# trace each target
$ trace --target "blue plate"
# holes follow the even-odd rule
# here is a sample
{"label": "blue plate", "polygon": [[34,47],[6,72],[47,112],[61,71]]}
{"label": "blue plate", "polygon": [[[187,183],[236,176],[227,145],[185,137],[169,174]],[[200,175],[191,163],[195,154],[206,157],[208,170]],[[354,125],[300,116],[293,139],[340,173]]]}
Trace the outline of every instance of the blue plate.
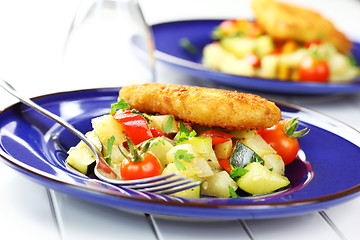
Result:
{"label": "blue plate", "polygon": [[[291,188],[280,192],[258,196],[230,199],[205,198],[195,199],[184,199],[148,193],[143,193],[119,187],[85,176],[79,175],[67,168],[64,162],[67,150],[78,142],[77,138],[64,128],[22,104],[18,103],[0,113],[0,158],[4,163],[29,177],[33,180],[45,186],[85,200],[119,208],[165,216],[205,219],[253,219],[291,216],[324,209],[351,199],[359,195],[360,185],[360,160],[360,133],[348,126],[312,111],[278,102],[284,117],[299,117],[302,127],[310,127],[311,133],[300,140],[301,148],[298,159],[286,167],[286,174],[291,182]],[[90,119],[110,112],[110,104],[117,101],[118,89],[93,89],[60,93],[38,97],[34,99],[40,105],[68,121],[83,132],[89,131],[91,127]]]}
{"label": "blue plate", "polygon": [[[324,83],[298,82],[282,81],[271,79],[241,76],[228,74],[213,70],[203,67],[201,63],[202,55],[202,50],[206,44],[212,42],[211,33],[216,26],[222,21],[220,20],[191,20],[187,21],[169,22],[159,24],[152,26],[153,33],[156,50],[155,54],[157,59],[175,68],[195,77],[205,79],[222,84],[245,89],[263,92],[306,95],[323,94],[350,93],[360,92],[360,77],[350,82],[342,83]],[[190,54],[180,46],[179,42],[181,38],[187,38],[198,50],[196,54]],[[360,44],[354,42],[352,52],[358,63],[360,63]]]}

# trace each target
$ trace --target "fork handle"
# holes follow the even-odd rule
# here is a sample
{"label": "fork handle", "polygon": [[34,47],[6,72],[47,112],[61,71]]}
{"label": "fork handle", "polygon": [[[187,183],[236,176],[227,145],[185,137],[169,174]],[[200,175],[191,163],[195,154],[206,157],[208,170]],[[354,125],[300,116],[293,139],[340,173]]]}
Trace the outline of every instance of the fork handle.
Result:
{"label": "fork handle", "polygon": [[65,121],[58,116],[54,114],[42,107],[37,104],[33,101],[28,98],[21,96],[7,81],[0,79],[0,86],[9,93],[21,101],[21,102],[35,110],[51,119],[56,122],[60,124],[69,130],[77,136],[88,145],[94,154],[96,158],[97,162],[98,161],[97,154],[97,150],[93,145],[86,137],[86,136],[74,127],[69,123]]}

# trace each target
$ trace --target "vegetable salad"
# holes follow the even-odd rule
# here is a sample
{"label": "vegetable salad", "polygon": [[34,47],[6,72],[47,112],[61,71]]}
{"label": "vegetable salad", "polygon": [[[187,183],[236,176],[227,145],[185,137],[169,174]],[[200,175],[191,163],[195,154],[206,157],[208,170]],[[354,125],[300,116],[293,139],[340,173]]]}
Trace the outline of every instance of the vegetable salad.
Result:
{"label": "vegetable salad", "polygon": [[[219,128],[211,128],[183,122],[170,115],[153,115],[142,113],[130,108],[122,99],[117,103],[112,105],[111,113],[92,119],[93,130],[85,134],[89,139],[102,153],[108,167],[122,180],[140,179],[175,172],[201,182],[200,186],[173,194],[177,196],[198,198],[202,195],[224,198],[264,194],[288,187],[290,183],[288,179],[284,174],[285,165],[295,159],[299,147],[296,139],[307,134],[308,130],[295,131],[299,122],[294,118],[289,122],[282,122],[271,128],[260,130],[227,131]],[[95,157],[87,146],[82,141],[68,151],[67,164],[86,175],[91,174],[95,163]],[[284,162],[281,154],[281,148],[289,148],[289,145],[274,144],[275,141],[266,142],[266,135],[273,135],[277,139],[284,141],[294,141],[293,155]]]}
{"label": "vegetable salad", "polygon": [[339,53],[334,46],[328,43],[319,41],[318,40],[302,43],[293,40],[279,41],[264,33],[260,26],[254,21],[249,21],[241,19],[235,20],[226,20],[220,23],[212,33],[214,41],[203,48],[203,64],[209,68],[231,74],[255,77],[293,81],[332,82],[339,82],[348,81],[359,76],[359,69],[353,56]]}

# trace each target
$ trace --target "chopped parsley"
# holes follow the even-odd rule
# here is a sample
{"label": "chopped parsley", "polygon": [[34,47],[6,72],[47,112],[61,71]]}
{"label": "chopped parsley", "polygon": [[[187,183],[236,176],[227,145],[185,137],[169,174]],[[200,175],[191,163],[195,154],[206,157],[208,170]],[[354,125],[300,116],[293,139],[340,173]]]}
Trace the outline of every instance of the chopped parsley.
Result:
{"label": "chopped parsley", "polygon": [[162,130],[167,134],[169,134],[172,128],[173,123],[174,119],[174,117],[173,116],[169,116],[166,122],[166,125],[164,126],[162,126]]}
{"label": "chopped parsley", "polygon": [[124,101],[125,100],[121,98],[117,103],[111,104],[111,109],[110,114],[112,114],[116,112],[117,110],[122,109],[120,110],[126,109],[130,109],[130,108],[129,104]]}
{"label": "chopped parsley", "polygon": [[179,42],[180,42],[180,46],[184,49],[190,54],[193,55],[197,53],[198,51],[196,47],[188,40],[190,39],[183,37],[185,38],[181,38]]}
{"label": "chopped parsley", "polygon": [[250,170],[245,169],[241,167],[233,168],[233,167],[231,164],[232,169],[229,174],[231,178],[235,181],[236,181],[248,172]]}
{"label": "chopped parsley", "polygon": [[183,160],[187,162],[191,162],[189,161],[194,158],[194,155],[190,154],[187,150],[183,149],[179,149],[175,151],[174,156],[174,161],[175,165],[178,170],[182,170],[185,171],[186,169],[186,168],[182,162],[179,160]]}
{"label": "chopped parsley", "polygon": [[[157,137],[149,139],[143,142],[138,145],[142,150],[142,152],[145,152],[147,149],[148,148],[155,146],[156,146],[160,143],[163,143],[161,144],[165,145],[165,137],[163,136],[159,137]],[[145,146],[146,150],[142,148],[144,148]]]}
{"label": "chopped parsley", "polygon": [[191,138],[196,136],[197,134],[195,130],[194,130],[190,132],[182,122],[181,120],[179,123],[179,132],[178,141],[174,144],[177,144],[185,140],[187,140]]}
{"label": "chopped parsley", "polygon": [[356,58],[352,55],[349,56],[349,61],[351,66],[357,66],[357,62]]}
{"label": "chopped parsley", "polygon": [[240,198],[240,197],[233,188],[229,185],[228,187],[231,198]]}
{"label": "chopped parsley", "polygon": [[111,162],[111,154],[113,146],[115,139],[115,137],[113,136],[109,138],[107,142],[107,156],[105,156],[105,160],[108,165],[110,166]]}
{"label": "chopped parsley", "polygon": [[[125,100],[121,98],[117,103],[111,104],[111,110],[109,114],[113,114],[116,113],[117,110],[122,110],[131,109],[129,104],[124,101]],[[141,115],[149,124],[149,118],[144,114],[135,109],[132,109],[131,111],[132,113]]]}

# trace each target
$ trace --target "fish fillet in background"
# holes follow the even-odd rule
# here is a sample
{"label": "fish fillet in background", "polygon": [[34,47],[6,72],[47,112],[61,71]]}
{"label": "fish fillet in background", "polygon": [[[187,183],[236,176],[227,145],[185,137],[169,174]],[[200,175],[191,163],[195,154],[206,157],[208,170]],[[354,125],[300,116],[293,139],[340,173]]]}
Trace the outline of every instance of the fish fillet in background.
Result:
{"label": "fish fillet in background", "polygon": [[330,22],[318,13],[314,11],[296,6],[285,3],[285,1],[263,0],[252,0],[252,6],[257,22],[268,34],[274,38],[282,40],[292,39],[303,42],[318,40],[333,44],[338,51],[347,55],[351,49],[352,45],[351,41]]}

